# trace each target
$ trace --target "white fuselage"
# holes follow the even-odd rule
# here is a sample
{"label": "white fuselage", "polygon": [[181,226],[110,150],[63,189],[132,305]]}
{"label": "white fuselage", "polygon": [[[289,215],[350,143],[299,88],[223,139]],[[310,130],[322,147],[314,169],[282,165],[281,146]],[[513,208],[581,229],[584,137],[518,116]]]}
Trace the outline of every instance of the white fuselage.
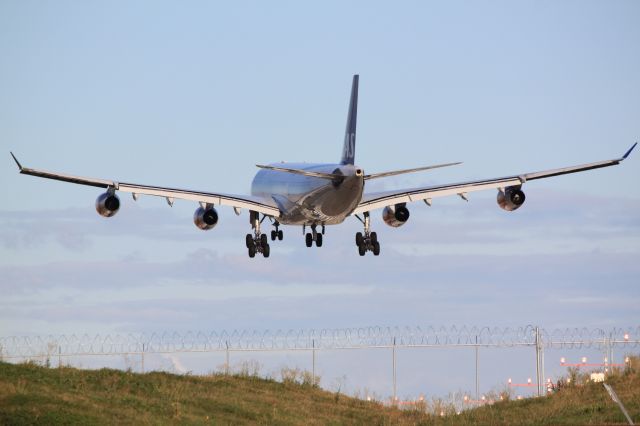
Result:
{"label": "white fuselage", "polygon": [[260,170],[253,179],[251,190],[253,196],[275,201],[282,214],[277,219],[281,224],[296,225],[329,225],[342,223],[347,216],[351,214],[361,200],[364,186],[364,180],[362,170],[354,165],[294,163],[275,163],[270,166],[284,167],[308,171],[343,175],[338,179],[330,179],[306,176],[267,169]]}

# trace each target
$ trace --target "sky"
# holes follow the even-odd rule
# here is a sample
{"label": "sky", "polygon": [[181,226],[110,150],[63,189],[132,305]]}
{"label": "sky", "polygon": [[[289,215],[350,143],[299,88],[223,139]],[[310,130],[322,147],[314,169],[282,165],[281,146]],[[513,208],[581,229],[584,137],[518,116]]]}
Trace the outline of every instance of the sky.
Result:
{"label": "sky", "polygon": [[0,336],[27,335],[240,329],[297,329],[383,325],[432,325],[580,327],[602,328],[638,326],[640,299],[640,157],[636,152],[620,166],[524,184],[527,201],[516,213],[499,210],[492,191],[471,194],[468,204],[457,197],[410,205],[410,222],[397,230],[384,225],[380,212],[372,212],[373,226],[381,241],[382,255],[359,257],[352,239],[362,225],[353,218],[327,230],[322,248],[306,249],[301,229],[284,227],[285,241],[272,243],[270,259],[248,259],[243,237],[250,229],[246,210],[239,217],[222,206],[218,227],[204,233],[191,223],[196,204],[178,200],[171,209],[162,198],[145,197],[136,202],[124,194],[119,214],[106,220],[94,211],[98,189],[19,175],[8,151],[13,151],[24,166],[129,182],[248,195],[256,164],[279,161],[337,162],[340,158],[352,74],[360,74],[356,163],[369,173],[463,160],[462,166],[375,181],[368,189],[389,189],[503,176],[620,157],[640,136],[640,3],[632,1],[414,2],[318,2],[69,2],[4,1],[0,3],[0,154],[0,308]]}

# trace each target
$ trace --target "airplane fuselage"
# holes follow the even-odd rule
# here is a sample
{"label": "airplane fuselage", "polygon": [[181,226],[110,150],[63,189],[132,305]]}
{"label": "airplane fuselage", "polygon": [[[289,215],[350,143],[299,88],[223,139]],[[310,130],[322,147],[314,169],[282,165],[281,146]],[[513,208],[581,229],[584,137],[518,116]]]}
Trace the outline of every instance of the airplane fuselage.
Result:
{"label": "airplane fuselage", "polygon": [[252,195],[267,200],[273,200],[278,204],[281,214],[278,220],[281,224],[292,225],[330,225],[342,223],[353,211],[361,200],[364,187],[364,181],[362,169],[354,165],[330,164],[288,163],[275,163],[271,166],[292,168],[309,171],[342,175],[338,179],[329,179],[284,173],[273,170],[260,170],[253,179],[251,190]]}

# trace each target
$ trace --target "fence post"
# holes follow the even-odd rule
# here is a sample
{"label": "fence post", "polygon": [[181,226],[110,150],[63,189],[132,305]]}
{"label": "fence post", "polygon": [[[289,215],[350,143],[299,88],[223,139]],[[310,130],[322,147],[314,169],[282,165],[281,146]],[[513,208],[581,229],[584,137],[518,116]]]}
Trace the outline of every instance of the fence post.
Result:
{"label": "fence post", "polygon": [[541,368],[542,364],[541,357],[542,352],[541,348],[540,339],[539,328],[540,327],[536,326],[535,331],[535,338],[536,360],[536,370],[537,392],[537,396],[541,396],[542,383],[541,374]]}
{"label": "fence post", "polygon": [[316,360],[315,343],[315,339],[312,339],[312,373],[313,383],[315,386],[316,382]]}
{"label": "fence post", "polygon": [[226,352],[225,369],[225,374],[228,375],[229,373],[229,345],[228,341],[225,341],[226,348]]}
{"label": "fence post", "polygon": [[478,339],[478,335],[476,335],[475,338],[475,374],[476,396],[476,401],[480,401],[479,390],[479,352]]}
{"label": "fence post", "polygon": [[61,368],[61,347],[59,344],[58,349],[58,368]]}
{"label": "fence post", "polygon": [[392,354],[392,358],[393,378],[393,405],[397,404],[397,387],[396,366],[396,337],[393,338]]}
{"label": "fence post", "polygon": [[613,372],[613,352],[612,337],[612,333],[610,333],[608,339],[606,339],[606,353],[607,359],[605,363],[609,367],[608,370],[609,372]]}
{"label": "fence post", "polygon": [[143,373],[145,372],[144,361],[145,344],[143,341],[142,345],[141,358],[141,372]]}

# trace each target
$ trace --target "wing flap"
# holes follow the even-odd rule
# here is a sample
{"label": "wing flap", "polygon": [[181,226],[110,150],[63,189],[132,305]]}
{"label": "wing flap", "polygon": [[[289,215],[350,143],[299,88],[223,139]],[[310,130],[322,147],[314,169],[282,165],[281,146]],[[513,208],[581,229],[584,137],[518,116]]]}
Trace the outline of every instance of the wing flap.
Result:
{"label": "wing flap", "polygon": [[275,202],[271,205],[267,203],[263,199],[256,197],[240,195],[222,194],[180,189],[125,183],[119,183],[118,190],[139,195],[147,195],[180,199],[207,203],[215,205],[222,205],[253,210],[269,216],[279,216],[279,210],[276,206]]}

